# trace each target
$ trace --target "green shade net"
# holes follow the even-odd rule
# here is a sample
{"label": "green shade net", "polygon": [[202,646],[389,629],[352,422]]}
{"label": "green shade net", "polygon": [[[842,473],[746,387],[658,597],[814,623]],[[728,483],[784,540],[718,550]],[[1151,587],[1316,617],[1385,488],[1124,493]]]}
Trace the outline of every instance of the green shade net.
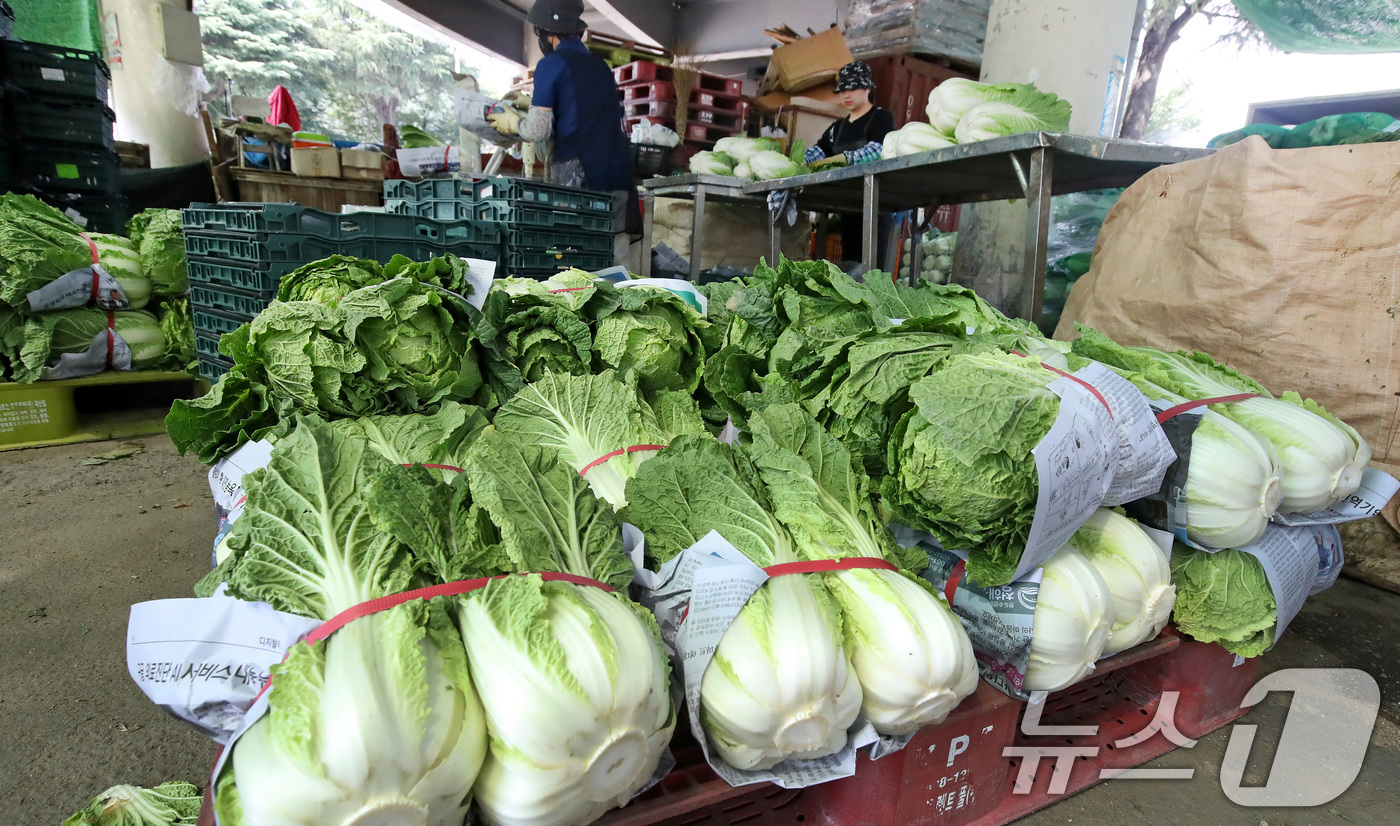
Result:
{"label": "green shade net", "polygon": [[56,45],[102,53],[103,49],[102,33],[96,0],[6,0],[15,13],[14,35],[16,39],[45,44]]}
{"label": "green shade net", "polygon": [[1244,17],[1261,30],[1274,46],[1286,52],[1356,54],[1400,51],[1400,3],[1395,0],[1234,0],[1234,4]]}

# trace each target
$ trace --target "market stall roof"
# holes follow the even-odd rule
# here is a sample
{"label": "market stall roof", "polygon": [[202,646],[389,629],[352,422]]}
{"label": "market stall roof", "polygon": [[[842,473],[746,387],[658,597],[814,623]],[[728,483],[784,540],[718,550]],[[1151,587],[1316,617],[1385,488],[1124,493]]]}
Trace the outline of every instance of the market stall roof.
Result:
{"label": "market stall roof", "polygon": [[[448,3],[437,0],[373,0],[378,3],[405,13],[424,23],[505,60],[522,65],[526,62],[524,28],[527,15],[535,0],[454,0]],[[687,5],[697,1],[691,0],[661,3],[650,0],[585,0],[584,22],[594,31],[651,45],[670,45],[675,39],[678,5]]]}

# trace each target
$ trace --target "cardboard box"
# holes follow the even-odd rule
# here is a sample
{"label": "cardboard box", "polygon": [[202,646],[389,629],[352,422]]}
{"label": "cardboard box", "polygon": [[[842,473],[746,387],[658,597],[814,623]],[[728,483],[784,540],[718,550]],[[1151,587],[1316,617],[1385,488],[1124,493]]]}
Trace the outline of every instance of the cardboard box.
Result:
{"label": "cardboard box", "polygon": [[340,156],[343,177],[353,179],[380,180],[384,179],[383,161],[385,157],[379,152],[374,150],[342,149]]}
{"label": "cardboard box", "polygon": [[307,177],[341,177],[341,167],[338,150],[334,147],[318,147],[314,148],[292,148],[291,153],[291,170],[295,175]]}
{"label": "cardboard box", "polygon": [[840,29],[833,27],[810,37],[781,46],[773,52],[764,79],[759,88],[760,94],[775,90],[790,92],[799,92],[834,80],[841,67],[853,60]]}
{"label": "cardboard box", "polygon": [[407,177],[416,177],[438,173],[459,171],[461,167],[460,153],[456,146],[447,147],[431,147],[408,149],[397,149],[397,160],[400,166],[401,174]]}
{"label": "cardboard box", "polygon": [[797,107],[805,111],[818,112],[834,118],[845,117],[849,112],[840,104],[840,97],[835,91],[835,82],[828,82],[795,94],[781,91],[774,91],[756,98],[754,102],[762,112],[772,112],[791,107]]}

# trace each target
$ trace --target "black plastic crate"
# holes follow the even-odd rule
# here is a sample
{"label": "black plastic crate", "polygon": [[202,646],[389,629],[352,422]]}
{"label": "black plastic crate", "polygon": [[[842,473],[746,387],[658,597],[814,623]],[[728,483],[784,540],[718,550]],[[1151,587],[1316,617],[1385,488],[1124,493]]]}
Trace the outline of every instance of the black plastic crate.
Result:
{"label": "black plastic crate", "polygon": [[6,39],[3,44],[8,82],[21,89],[34,93],[93,99],[106,102],[111,76],[107,64],[98,53],[64,47]]}
{"label": "black plastic crate", "polygon": [[187,269],[191,283],[233,288],[256,293],[275,293],[284,275],[304,265],[304,262],[284,262],[262,265],[244,262],[235,262],[187,257]]}
{"label": "black plastic crate", "polygon": [[510,227],[506,233],[506,243],[513,248],[522,248],[559,249],[579,252],[610,253],[614,250],[614,236],[610,234],[561,231],[526,227]]}
{"label": "black plastic crate", "polygon": [[384,195],[386,199],[400,199],[414,201],[439,200],[463,200],[473,202],[488,200],[505,200],[550,209],[561,209],[596,213],[610,216],[614,208],[611,194],[571,188],[525,179],[493,176],[485,177],[428,179],[420,181],[398,180],[385,180]]}
{"label": "black plastic crate", "polygon": [[674,167],[669,160],[674,150],[669,147],[631,143],[636,172],[639,178],[662,177],[670,174],[674,171]]}
{"label": "black plastic crate", "polygon": [[198,284],[190,284],[190,299],[192,310],[213,310],[248,318],[255,316],[268,306],[276,297],[276,292],[254,292],[219,286]]}
{"label": "black plastic crate", "polygon": [[494,244],[500,242],[500,228],[489,223],[453,220],[449,223],[407,214],[368,212],[332,213],[294,204],[258,203],[224,203],[220,204],[193,204],[182,211],[182,226],[186,231],[258,234],[291,234],[343,240],[366,238],[430,241],[443,244],[469,242]]}
{"label": "black plastic crate", "polygon": [[115,116],[112,110],[96,99],[12,96],[6,114],[6,129],[23,143],[39,146],[49,143],[69,144],[111,151],[115,150],[113,132]]}
{"label": "black plastic crate", "polygon": [[38,198],[65,213],[86,230],[108,233],[125,234],[125,224],[131,213],[128,200],[118,192],[50,190],[33,192]]}
{"label": "black plastic crate", "polygon": [[510,273],[520,270],[528,271],[561,270],[573,268],[589,271],[600,270],[613,265],[613,256],[611,251],[605,254],[595,253],[568,252],[560,250],[547,250],[507,248],[505,263]]}
{"label": "black plastic crate", "polygon": [[19,151],[18,172],[14,181],[39,190],[58,190],[62,191],[81,190],[91,192],[118,192],[120,188],[120,159],[115,152],[93,151],[55,146],[24,145]]}
{"label": "black plastic crate", "polygon": [[192,308],[193,325],[196,333],[218,337],[236,330],[244,324],[252,320],[251,316],[246,317],[220,311]]}

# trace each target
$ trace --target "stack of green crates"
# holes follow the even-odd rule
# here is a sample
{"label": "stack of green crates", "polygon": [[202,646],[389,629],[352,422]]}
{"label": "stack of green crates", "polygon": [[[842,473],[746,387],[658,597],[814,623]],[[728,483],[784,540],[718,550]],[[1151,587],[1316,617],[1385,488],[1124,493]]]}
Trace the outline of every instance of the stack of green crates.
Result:
{"label": "stack of green crates", "polygon": [[4,145],[0,147],[8,166],[5,183],[10,190],[32,194],[72,215],[92,231],[122,232],[128,215],[128,204],[121,190],[121,162],[115,150],[113,131],[115,115],[106,104],[111,73],[101,56],[93,52],[14,40],[4,40]]}
{"label": "stack of green crates", "polygon": [[616,231],[612,195],[553,185],[526,179],[490,176],[430,179],[419,181],[385,180],[386,212],[445,220],[472,219],[500,223],[505,241],[500,264],[505,275],[544,279],[563,269],[576,268],[593,271],[613,265],[613,235]]}
{"label": "stack of green crates", "polygon": [[306,264],[337,254],[386,262],[396,254],[420,261],[450,253],[460,257],[498,261],[502,239],[499,229],[488,223],[465,220],[445,222],[428,218],[372,212],[330,213],[299,205],[276,203],[224,203],[220,204],[194,204],[182,211],[190,286],[190,296],[201,374],[213,381],[232,366],[218,350],[218,338],[251,320],[274,299],[282,276]]}

